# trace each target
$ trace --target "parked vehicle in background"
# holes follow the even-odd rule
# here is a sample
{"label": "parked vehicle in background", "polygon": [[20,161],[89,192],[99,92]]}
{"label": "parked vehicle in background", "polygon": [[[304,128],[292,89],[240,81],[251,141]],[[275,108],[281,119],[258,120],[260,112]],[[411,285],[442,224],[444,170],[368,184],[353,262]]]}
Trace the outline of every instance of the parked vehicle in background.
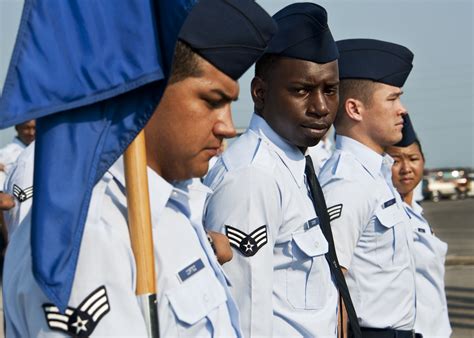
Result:
{"label": "parked vehicle in background", "polygon": [[469,188],[467,194],[470,197],[474,197],[474,170],[472,169],[471,169],[468,174],[468,184]]}
{"label": "parked vehicle in background", "polygon": [[435,201],[445,198],[454,199],[463,198],[470,196],[474,193],[474,179],[472,170],[465,168],[442,168],[428,171],[425,175],[425,182],[424,193],[425,199],[429,199]]}
{"label": "parked vehicle in background", "polygon": [[431,176],[426,179],[427,183],[427,187],[426,192],[425,199],[429,199],[436,202],[440,200],[445,198],[456,199],[457,195],[456,185],[452,182],[444,181],[442,179]]}

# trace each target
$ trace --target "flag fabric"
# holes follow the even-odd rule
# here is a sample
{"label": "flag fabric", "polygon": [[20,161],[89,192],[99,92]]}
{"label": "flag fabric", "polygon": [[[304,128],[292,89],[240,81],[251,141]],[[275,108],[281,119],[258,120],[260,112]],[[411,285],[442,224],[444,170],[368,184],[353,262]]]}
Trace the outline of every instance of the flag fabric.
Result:
{"label": "flag fabric", "polygon": [[149,119],[161,97],[170,71],[173,52],[180,27],[196,0],[115,0],[111,1],[79,0],[47,0],[43,1],[25,0],[20,26],[0,102],[0,129],[32,119],[37,119],[34,183],[35,196],[32,209],[32,229],[31,240],[34,275],[40,287],[52,302],[62,311],[66,310],[72,287],[83,232],[93,187],[106,171],[120,156]]}

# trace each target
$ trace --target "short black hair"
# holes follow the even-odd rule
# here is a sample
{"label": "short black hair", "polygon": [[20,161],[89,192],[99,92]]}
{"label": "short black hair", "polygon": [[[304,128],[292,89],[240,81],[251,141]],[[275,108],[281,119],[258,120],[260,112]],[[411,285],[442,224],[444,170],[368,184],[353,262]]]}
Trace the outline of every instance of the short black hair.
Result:
{"label": "short black hair", "polygon": [[200,77],[202,74],[202,70],[200,66],[201,58],[191,47],[182,41],[178,40],[175,47],[173,59],[172,67],[168,84],[172,84],[183,80],[189,77]]}

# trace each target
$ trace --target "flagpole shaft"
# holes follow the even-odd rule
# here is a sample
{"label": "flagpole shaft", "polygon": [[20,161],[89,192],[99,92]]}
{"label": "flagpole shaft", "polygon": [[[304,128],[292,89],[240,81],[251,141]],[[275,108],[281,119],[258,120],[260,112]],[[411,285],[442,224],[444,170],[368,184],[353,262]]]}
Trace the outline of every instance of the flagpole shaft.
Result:
{"label": "flagpole shaft", "polygon": [[154,338],[159,336],[156,295],[157,291],[156,274],[155,270],[150,206],[148,183],[145,138],[143,129],[126,150],[124,155],[125,173],[127,196],[128,221],[132,247],[135,259],[137,271],[136,286],[136,293],[139,297],[145,319],[147,323],[149,336]]}

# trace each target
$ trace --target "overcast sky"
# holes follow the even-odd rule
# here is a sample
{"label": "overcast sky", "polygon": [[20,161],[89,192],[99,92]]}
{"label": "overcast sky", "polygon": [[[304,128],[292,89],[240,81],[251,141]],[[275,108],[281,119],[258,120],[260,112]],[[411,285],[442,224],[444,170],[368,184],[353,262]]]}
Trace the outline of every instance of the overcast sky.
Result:
{"label": "overcast sky", "polygon": [[[474,0],[330,0],[316,2],[327,9],[329,17],[329,24],[335,39],[356,38],[374,38],[402,44],[407,47],[415,54],[413,70],[404,87],[403,102],[409,111],[424,148],[428,167],[453,166],[474,166],[474,74],[473,70],[474,42]],[[14,40],[12,32],[16,31],[23,2],[19,0],[0,0],[0,85],[2,85]],[[241,91],[240,99],[234,106],[234,119],[238,127],[245,128],[248,124],[252,111],[252,105],[249,93],[249,85],[253,70],[245,74],[240,81]],[[275,0],[257,0],[271,15],[293,1]],[[0,140],[6,137],[4,132],[0,131]]]}

